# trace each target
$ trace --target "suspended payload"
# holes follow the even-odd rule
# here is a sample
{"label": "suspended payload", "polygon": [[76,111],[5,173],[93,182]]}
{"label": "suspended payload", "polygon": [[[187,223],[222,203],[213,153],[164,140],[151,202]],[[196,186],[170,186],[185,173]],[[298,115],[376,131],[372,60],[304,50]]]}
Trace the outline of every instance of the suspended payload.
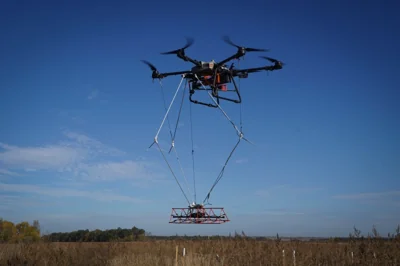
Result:
{"label": "suspended payload", "polygon": [[[152,71],[152,78],[159,80],[162,88],[161,80],[166,77],[171,76],[181,76],[181,80],[168,107],[166,106],[164,98],[165,113],[159,128],[150,147],[156,145],[178,185],[188,204],[188,207],[182,208],[172,208],[170,219],[170,223],[181,224],[221,224],[229,221],[223,207],[205,207],[208,203],[211,193],[222,177],[225,169],[228,163],[239,144],[242,140],[252,143],[243,136],[241,116],[240,114],[240,124],[238,127],[221,106],[221,101],[226,101],[241,104],[242,101],[240,91],[234,78],[247,78],[249,73],[254,73],[262,71],[272,71],[282,69],[283,63],[275,59],[268,57],[261,57],[275,64],[272,65],[245,69],[235,69],[233,62],[229,68],[226,65],[229,61],[242,58],[248,52],[264,52],[269,50],[243,47],[234,44],[228,37],[224,37],[224,41],[238,49],[235,54],[219,62],[212,61],[208,62],[195,60],[189,57],[185,53],[185,49],[189,47],[193,44],[193,39],[187,37],[187,44],[183,47],[179,49],[163,53],[161,54],[176,54],[178,58],[195,65],[188,71],[178,71],[174,72],[160,73],[154,65],[145,60],[141,61],[149,66]],[[193,135],[191,132],[192,140],[192,152],[194,195],[193,201],[190,201],[178,179],[176,174],[167,158],[166,150],[169,153],[174,152],[183,176],[187,180],[176,149],[175,139],[179,121],[181,114],[184,96],[187,88],[189,89],[189,99],[191,103],[198,104],[219,109],[227,120],[233,127],[237,135],[238,140],[229,154],[222,168],[201,204],[197,202],[195,181],[194,154]],[[171,109],[182,86],[183,81],[185,81],[185,85],[174,132],[173,132],[169,122],[169,116]],[[167,120],[170,131],[171,141],[169,149],[163,149],[159,142],[159,135]],[[195,98],[194,94],[199,91],[205,92],[209,96],[210,100],[206,102]],[[227,93],[233,93],[235,97],[228,97]],[[228,89],[228,84],[233,84],[233,89]]]}

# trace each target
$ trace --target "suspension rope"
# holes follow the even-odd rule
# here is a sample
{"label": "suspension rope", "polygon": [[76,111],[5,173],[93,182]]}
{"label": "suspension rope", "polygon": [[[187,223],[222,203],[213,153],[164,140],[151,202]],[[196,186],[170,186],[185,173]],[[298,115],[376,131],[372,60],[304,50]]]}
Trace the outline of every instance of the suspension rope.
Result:
{"label": "suspension rope", "polygon": [[190,130],[191,144],[191,148],[192,166],[193,183],[194,193],[194,203],[197,203],[196,192],[196,180],[195,171],[194,146],[193,127],[192,110],[192,106],[193,105],[189,104],[190,126]]}
{"label": "suspension rope", "polygon": [[[164,107],[166,112],[152,144],[149,148],[156,143],[158,148],[162,155],[177,183],[180,189],[190,206],[190,202],[179,181],[165,155],[158,141],[158,137],[163,126],[167,119],[171,138],[171,147],[168,153],[174,150],[181,171],[186,183],[188,190],[189,194],[191,194],[190,188],[176,149],[175,146],[175,140],[178,126],[184,101],[184,97],[187,83],[184,89],[177,119],[174,132],[172,134],[172,130],[168,115],[174,102],[177,95],[181,87],[182,83],[186,76],[182,74],[182,78],[174,95],[168,108],[166,106],[165,98],[163,88],[162,89],[163,96],[164,102]],[[196,78],[212,100],[225,117],[231,124],[234,128],[239,138],[237,142],[230,153],[217,177],[203,202],[203,205],[206,201],[208,202],[211,193],[215,187],[222,178],[226,167],[232,156],[239,144],[242,139],[243,139],[251,143],[249,140],[245,139],[242,130],[242,106],[240,103],[240,129],[227,114],[220,105],[206,88],[196,74],[195,76]],[[195,171],[194,148],[193,127],[192,110],[192,106],[190,105],[190,123],[192,154],[193,187],[194,189],[194,203],[196,203],[196,182]],[[240,79],[239,82],[239,87],[238,89],[240,94]],[[161,79],[159,84],[162,86]]]}
{"label": "suspension rope", "polygon": [[192,198],[192,194],[190,190],[190,187],[187,180],[184,169],[179,158],[177,150],[175,147],[175,139],[178,126],[180,118],[183,105],[186,88],[187,83],[185,83],[185,87],[182,94],[182,98],[179,110],[178,117],[176,122],[174,134],[172,138],[171,147],[169,152],[173,149],[175,153],[177,161],[178,161],[180,168],[180,170],[185,181],[190,197]]}
{"label": "suspension rope", "polygon": [[238,146],[242,138],[239,138],[239,139],[230,153],[223,166],[217,178],[213,184],[206,197],[203,202],[203,204],[207,201],[208,204],[208,200],[212,191],[217,184],[222,178],[226,167],[228,163],[234,152]]}
{"label": "suspension rope", "polygon": [[[158,142],[158,137],[162,128],[169,113],[173,103],[181,87],[183,81],[185,77],[185,75],[182,75],[182,78],[168,108],[166,111],[166,112],[159,128],[154,138],[154,142],[152,144],[149,148],[156,143],[159,150],[168,166],[178,185],[180,189],[187,201],[190,206],[190,202],[187,196],[177,178],[173,170],[164,153]],[[175,151],[177,150],[175,149],[174,149]]]}
{"label": "suspension rope", "polygon": [[[225,162],[225,163],[211,188],[203,202],[203,205],[207,200],[207,204],[211,193],[214,188],[217,184],[222,178],[226,167],[229,161],[233,154],[243,137],[243,133],[238,128],[234,122],[233,122],[222,108],[211,94],[210,92],[206,90],[211,99],[213,100],[216,105],[221,111],[230,123],[231,123],[238,134],[239,138],[238,141],[233,148]],[[205,89],[204,85],[198,77],[196,74],[195,76],[200,83],[203,88]]]}
{"label": "suspension rope", "polygon": [[186,200],[190,206],[190,202],[178,180],[167,159],[166,159],[165,155],[160,146],[158,142],[156,142],[157,145],[161,153],[169,168],[177,183],[181,191],[186,199]]}
{"label": "suspension rope", "polygon": [[[162,85],[161,79],[159,79],[159,83],[161,88],[161,90],[163,101],[165,112],[169,111],[168,110],[166,104],[166,102],[165,97],[163,83]],[[173,137],[170,121],[168,116],[167,119],[170,135],[172,140]]]}
{"label": "suspension rope", "polygon": [[[242,101],[239,105],[240,111],[240,130],[242,131],[243,126],[242,117]],[[238,84],[239,82],[237,89],[239,93],[240,96],[241,94],[240,90],[241,86],[241,80],[239,77]],[[238,65],[240,68],[240,61],[238,58]]]}
{"label": "suspension rope", "polygon": [[166,112],[159,128],[157,132],[155,137],[154,138],[154,142],[158,142],[158,136],[165,122],[166,118],[167,118],[173,103],[174,102],[177,95],[181,87],[181,85],[185,77],[185,75],[182,75],[182,78],[175,93],[167,110],[166,111]]}
{"label": "suspension rope", "polygon": [[219,104],[211,94],[208,90],[207,91],[204,85],[195,73],[195,76],[200,83],[202,87],[206,90],[209,96],[213,101],[215,104],[221,111],[227,119],[232,125],[240,137],[242,136],[242,132],[240,131],[236,125],[232,120],[222,108]]}
{"label": "suspension rope", "polygon": [[183,105],[183,103],[187,86],[187,83],[185,83],[185,87],[182,94],[182,97],[180,106],[177,119],[174,131],[173,136],[171,136],[171,140],[172,142],[170,152],[171,150],[174,145],[176,134],[180,118]]}

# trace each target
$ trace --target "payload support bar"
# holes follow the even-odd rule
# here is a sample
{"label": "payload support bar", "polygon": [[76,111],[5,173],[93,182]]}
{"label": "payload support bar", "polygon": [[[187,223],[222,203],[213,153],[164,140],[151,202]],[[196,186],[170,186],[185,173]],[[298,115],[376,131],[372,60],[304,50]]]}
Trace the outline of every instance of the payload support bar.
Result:
{"label": "payload support bar", "polygon": [[200,208],[172,208],[172,210],[169,223],[178,224],[220,224],[225,223],[230,221],[224,210],[225,209],[221,207],[207,208],[202,207]]}

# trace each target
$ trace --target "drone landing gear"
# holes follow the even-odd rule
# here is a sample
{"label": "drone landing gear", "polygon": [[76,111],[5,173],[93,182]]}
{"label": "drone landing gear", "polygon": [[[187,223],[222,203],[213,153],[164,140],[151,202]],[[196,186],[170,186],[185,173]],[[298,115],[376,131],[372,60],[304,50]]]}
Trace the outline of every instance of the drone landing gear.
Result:
{"label": "drone landing gear", "polygon": [[[197,104],[205,105],[205,106],[217,108],[220,104],[220,100],[224,100],[236,103],[241,103],[241,96],[239,90],[235,81],[233,77],[231,75],[229,82],[232,81],[234,88],[233,90],[229,90],[227,89],[227,85],[224,83],[217,84],[211,85],[206,85],[200,80],[193,80],[189,82],[190,95],[189,98],[190,102]],[[216,99],[216,103],[208,103],[193,99],[193,94],[194,94],[196,90],[200,90],[211,91],[211,95]],[[237,97],[236,99],[229,98],[218,95],[221,90],[223,93],[228,92],[235,92]]]}
{"label": "drone landing gear", "polygon": [[225,223],[230,221],[227,216],[223,208],[218,207],[216,208],[205,208],[201,206],[195,206],[197,207],[181,208],[172,208],[171,216],[169,223],[178,224],[220,224]]}

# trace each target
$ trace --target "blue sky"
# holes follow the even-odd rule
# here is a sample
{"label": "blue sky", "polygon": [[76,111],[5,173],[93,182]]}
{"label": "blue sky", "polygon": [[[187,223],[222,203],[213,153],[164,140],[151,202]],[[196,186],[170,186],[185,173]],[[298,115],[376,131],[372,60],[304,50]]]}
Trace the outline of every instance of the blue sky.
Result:
{"label": "blue sky", "polygon": [[[138,5],[130,1],[65,1],[5,1],[0,11],[1,35],[4,41],[0,43],[0,109],[0,217],[16,222],[39,219],[45,232],[137,226],[155,234],[227,234],[236,230],[252,235],[308,235],[317,236],[348,235],[354,224],[366,233],[375,224],[382,233],[393,232],[399,221],[400,193],[400,143],[399,70],[398,6],[395,2],[349,1],[290,1],[283,3],[268,1],[226,2],[195,5],[184,2],[144,2]],[[255,144],[241,143],[210,198],[212,206],[223,206],[232,222],[223,225],[209,226],[168,225],[171,207],[186,207],[185,200],[156,147],[149,149],[164,114],[160,84],[151,81],[151,71],[139,60],[148,59],[161,71],[187,70],[192,66],[174,57],[159,54],[185,45],[185,36],[192,36],[196,43],[186,51],[188,55],[203,61],[224,59],[237,51],[222,41],[222,35],[229,35],[234,42],[244,46],[271,49],[266,55],[286,62],[284,69],[271,73],[257,73],[241,81],[243,126],[245,136]],[[214,181],[227,155],[237,140],[234,130],[218,110],[192,104],[195,150],[197,197],[202,200]],[[192,189],[189,102],[186,96],[176,140],[176,147]],[[248,53],[237,67],[251,67],[264,65],[259,53]],[[163,80],[166,101],[170,100],[181,78],[173,77]],[[239,121],[239,105],[224,103],[223,107],[235,122]],[[158,140],[168,149],[168,131],[163,129]],[[173,106],[171,122],[176,118],[178,104]],[[176,165],[173,152],[169,160]]]}

